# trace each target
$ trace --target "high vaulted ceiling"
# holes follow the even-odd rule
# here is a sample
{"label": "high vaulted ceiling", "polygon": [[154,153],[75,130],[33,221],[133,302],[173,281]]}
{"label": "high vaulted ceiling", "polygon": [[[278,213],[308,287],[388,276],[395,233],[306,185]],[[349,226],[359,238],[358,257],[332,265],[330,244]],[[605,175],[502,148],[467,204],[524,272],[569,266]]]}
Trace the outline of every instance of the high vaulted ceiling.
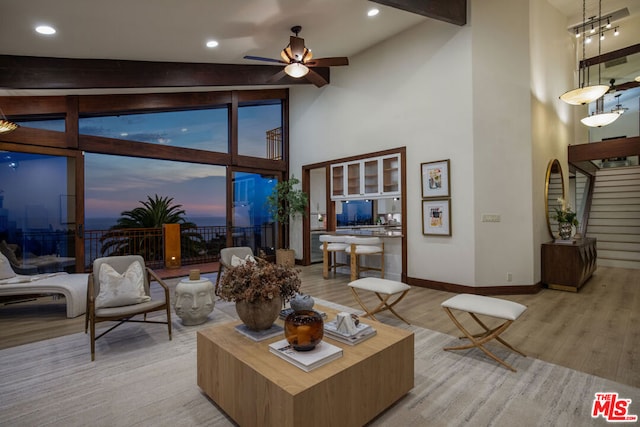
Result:
{"label": "high vaulted ceiling", "polygon": [[[0,30],[0,54],[43,57],[108,59],[230,64],[259,64],[243,59],[245,55],[278,58],[280,50],[287,45],[292,25],[302,25],[301,35],[316,57],[352,56],[390,37],[430,18],[367,0],[108,0],[3,0]],[[626,8],[630,15],[619,20],[621,35],[602,43],[602,53],[640,43],[640,0],[602,0],[603,14]],[[582,0],[546,0],[567,17],[568,26],[582,22]],[[446,5],[446,0],[389,0],[396,3],[424,4],[425,8]],[[46,36],[35,33],[34,26],[47,23],[57,29],[56,35]],[[587,0],[587,17],[598,14],[598,0]],[[381,11],[376,17],[367,17],[367,11],[376,7]],[[207,48],[205,42],[216,39],[219,47]],[[594,42],[586,54],[593,57]]]}

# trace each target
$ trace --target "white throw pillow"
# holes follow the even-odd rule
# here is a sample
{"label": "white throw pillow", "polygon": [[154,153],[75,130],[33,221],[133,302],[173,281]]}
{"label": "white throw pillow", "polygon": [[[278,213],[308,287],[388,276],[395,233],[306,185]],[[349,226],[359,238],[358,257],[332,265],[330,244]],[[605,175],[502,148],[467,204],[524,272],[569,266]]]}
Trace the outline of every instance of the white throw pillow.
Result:
{"label": "white throw pillow", "polygon": [[16,274],[13,270],[9,261],[1,252],[0,254],[0,280],[12,278],[16,276]]}
{"label": "white throw pillow", "polygon": [[144,286],[144,273],[141,265],[138,261],[134,261],[122,275],[106,263],[101,264],[99,273],[100,291],[96,301],[96,308],[117,307],[147,302],[151,300],[150,296],[145,295]]}
{"label": "white throw pillow", "polygon": [[239,257],[234,254],[231,259],[231,266],[234,267],[244,265],[248,262],[254,263],[256,262],[255,258],[251,255],[246,255],[244,259],[243,259]]}
{"label": "white throw pillow", "polygon": [[231,259],[231,266],[234,267],[243,265],[247,262],[234,254]]}

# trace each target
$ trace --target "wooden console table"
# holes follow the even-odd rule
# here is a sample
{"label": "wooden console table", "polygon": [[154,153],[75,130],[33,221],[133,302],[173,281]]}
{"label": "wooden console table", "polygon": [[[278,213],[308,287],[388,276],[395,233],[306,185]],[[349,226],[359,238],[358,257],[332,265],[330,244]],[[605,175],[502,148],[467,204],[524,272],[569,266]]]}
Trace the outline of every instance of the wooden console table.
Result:
{"label": "wooden console table", "polygon": [[[309,372],[305,372],[268,351],[268,344],[283,338],[278,337],[260,342],[253,342],[235,331],[238,320],[197,331],[197,382],[199,387],[228,415],[241,426],[359,426],[367,423],[410,391],[414,384],[414,337],[412,332],[386,325],[367,319],[377,331],[377,335],[355,346],[345,345],[325,337],[327,341],[344,349],[342,357]],[[332,318],[336,316],[336,311],[318,306]]]}
{"label": "wooden console table", "polygon": [[583,238],[570,243],[564,243],[550,242],[542,244],[542,252],[541,256],[542,270],[542,282],[552,289],[554,289],[577,292],[582,285],[591,277],[597,266],[597,259],[596,238]]}

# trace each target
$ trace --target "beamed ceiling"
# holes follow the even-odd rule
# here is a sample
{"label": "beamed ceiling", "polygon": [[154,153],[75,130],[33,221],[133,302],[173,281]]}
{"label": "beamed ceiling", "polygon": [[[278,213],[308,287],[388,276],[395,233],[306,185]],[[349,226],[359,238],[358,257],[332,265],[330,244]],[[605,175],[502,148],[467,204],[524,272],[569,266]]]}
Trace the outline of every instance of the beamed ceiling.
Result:
{"label": "beamed ceiling", "polygon": [[[281,85],[310,84],[306,79],[286,78],[273,83],[268,80],[282,67],[243,59],[245,55],[279,58],[279,51],[287,45],[292,25],[301,25],[303,29],[300,35],[314,51],[315,57],[351,56],[381,41],[428,19],[435,19],[459,25],[466,24],[466,0],[404,0],[371,2],[362,0],[245,0],[189,1],[164,4],[159,9],[155,0],[92,2],[81,0],[32,0],[28,2],[12,0],[2,13],[13,18],[0,28],[0,88],[20,89],[154,88]],[[57,34],[48,38],[35,34],[34,25],[46,23],[58,28]],[[204,42],[215,38],[220,44],[216,49],[206,49]],[[330,78],[330,68],[314,68],[325,80]],[[380,8],[380,15],[369,19],[365,14],[371,8]]]}

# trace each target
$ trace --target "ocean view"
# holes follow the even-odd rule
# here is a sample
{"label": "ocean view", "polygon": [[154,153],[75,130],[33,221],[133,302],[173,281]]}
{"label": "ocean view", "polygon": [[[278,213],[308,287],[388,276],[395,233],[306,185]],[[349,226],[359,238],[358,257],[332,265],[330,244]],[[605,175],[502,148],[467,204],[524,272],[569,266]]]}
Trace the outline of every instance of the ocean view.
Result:
{"label": "ocean view", "polygon": [[[95,217],[93,218],[85,218],[85,230],[106,230],[115,225],[116,225],[118,218]],[[226,226],[226,217],[185,217],[186,220],[194,223],[201,227],[206,226]]]}

